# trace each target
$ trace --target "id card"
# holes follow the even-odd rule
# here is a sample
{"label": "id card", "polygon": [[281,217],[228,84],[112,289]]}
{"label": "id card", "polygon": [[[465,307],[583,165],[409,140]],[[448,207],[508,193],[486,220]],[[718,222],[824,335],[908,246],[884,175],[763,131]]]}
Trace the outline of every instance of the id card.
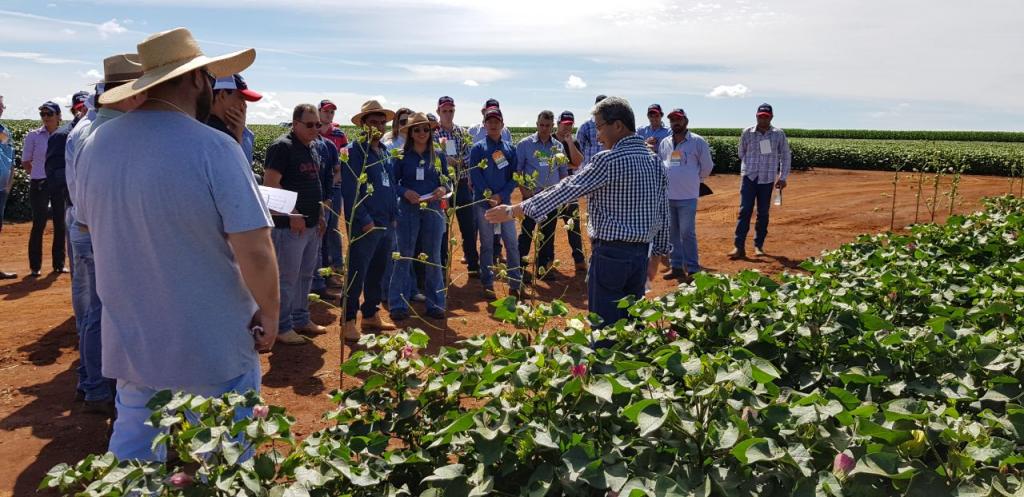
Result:
{"label": "id card", "polygon": [[764,139],[759,141],[760,154],[771,154],[772,152],[771,141],[767,139]]}
{"label": "id card", "polygon": [[501,151],[496,151],[492,154],[492,158],[496,166],[499,170],[503,169],[509,165],[504,155]]}
{"label": "id card", "polygon": [[677,167],[681,166],[682,162],[682,156],[681,152],[677,151],[672,151],[670,158],[670,167]]}
{"label": "id card", "polygon": [[449,156],[454,156],[457,154],[457,150],[456,143],[450,139],[445,142],[445,154]]}
{"label": "id card", "polygon": [[382,186],[389,187],[391,186],[389,176],[390,175],[386,172],[382,172],[381,182]]}
{"label": "id card", "polygon": [[419,181],[423,181],[425,178],[425,168],[421,166],[416,168],[416,180]]}

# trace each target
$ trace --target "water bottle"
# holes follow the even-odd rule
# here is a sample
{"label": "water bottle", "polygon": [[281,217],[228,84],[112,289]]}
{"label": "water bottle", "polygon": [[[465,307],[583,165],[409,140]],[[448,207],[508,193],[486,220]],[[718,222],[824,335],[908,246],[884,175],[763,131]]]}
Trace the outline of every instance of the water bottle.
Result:
{"label": "water bottle", "polygon": [[776,206],[780,206],[782,203],[782,190],[780,189],[776,189],[776,192],[774,196],[773,204]]}

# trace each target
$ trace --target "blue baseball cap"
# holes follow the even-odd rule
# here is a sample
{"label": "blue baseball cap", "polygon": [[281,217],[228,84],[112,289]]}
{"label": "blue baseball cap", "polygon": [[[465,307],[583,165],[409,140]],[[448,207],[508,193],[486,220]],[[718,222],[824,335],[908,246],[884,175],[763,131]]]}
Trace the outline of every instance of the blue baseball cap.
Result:
{"label": "blue baseball cap", "polygon": [[39,111],[48,110],[56,114],[60,114],[61,110],[59,105],[52,101],[47,101],[38,108]]}
{"label": "blue baseball cap", "polygon": [[772,106],[767,103],[762,103],[757,110],[757,116],[765,115],[770,117],[773,116],[773,110]]}

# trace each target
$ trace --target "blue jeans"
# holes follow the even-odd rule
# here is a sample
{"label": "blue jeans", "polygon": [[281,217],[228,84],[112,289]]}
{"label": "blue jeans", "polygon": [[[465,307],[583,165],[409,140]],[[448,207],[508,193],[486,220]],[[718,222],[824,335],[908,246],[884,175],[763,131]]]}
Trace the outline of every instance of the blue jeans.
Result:
{"label": "blue jeans", "polygon": [[79,229],[78,224],[72,221],[69,225],[69,235],[73,250],[72,266],[73,274],[71,283],[73,308],[79,337],[79,348],[80,358],[78,390],[84,392],[86,400],[93,401],[111,400],[115,392],[113,381],[102,376],[102,358],[101,323],[102,305],[96,290],[96,273],[90,234]]}
{"label": "blue jeans", "polygon": [[[328,267],[339,271],[343,266],[343,257],[342,252],[343,246],[339,228],[339,219],[337,214],[329,209],[324,209],[326,216],[326,230],[322,238],[318,267],[314,271],[311,290],[317,292],[326,289],[326,280],[319,273],[319,269]],[[340,188],[335,190],[331,199],[332,207],[342,205]]]}
{"label": "blue jeans", "polygon": [[[119,460],[136,459],[151,461],[165,461],[167,452],[162,445],[156,452],[151,450],[152,440],[164,430],[144,424],[153,412],[145,406],[157,392],[168,387],[158,388],[139,384],[124,380],[119,380],[117,385],[116,404],[117,417],[114,423],[108,450],[114,453]],[[250,390],[259,392],[261,383],[260,364],[257,360],[252,370],[223,383],[171,387],[172,390],[210,397],[218,397],[228,392],[243,393]],[[252,409],[236,409],[236,420],[251,416]],[[239,462],[243,461],[250,456],[244,456]]]}
{"label": "blue jeans", "polygon": [[[439,202],[435,202],[427,209],[420,209],[419,205],[409,204],[403,200],[399,207],[399,214],[397,230],[398,250],[403,257],[417,257],[416,248],[418,239],[429,264],[415,263],[423,265],[425,276],[425,296],[428,310],[445,310],[446,302],[442,268],[439,267],[443,233],[446,220],[443,213],[439,209]],[[391,313],[407,311],[413,295],[409,289],[416,289],[416,279],[412,269],[414,262],[405,259],[394,262],[395,283],[390,286],[389,295],[389,309]]]}
{"label": "blue jeans", "polygon": [[273,228],[272,238],[278,261],[280,294],[280,306],[279,329],[281,333],[303,327],[309,323],[309,305],[308,296],[311,288],[312,276],[318,265],[320,253],[320,238],[316,227],[307,227],[302,233],[297,235],[287,228]]}
{"label": "blue jeans", "polygon": [[628,317],[627,309],[618,309],[618,301],[631,295],[638,299],[643,297],[649,261],[649,244],[617,242],[608,242],[593,239],[591,259],[588,276],[588,307],[590,312],[595,313],[601,318],[601,326],[611,326],[620,319]]}
{"label": "blue jeans", "polygon": [[[495,249],[494,244],[496,235],[494,231],[494,225],[487,221],[484,216],[487,208],[484,204],[477,204],[473,207],[476,211],[476,217],[480,239],[480,279],[484,288],[493,288],[494,277],[492,268]],[[500,236],[505,247],[507,255],[506,264],[508,268],[509,285],[512,290],[519,290],[522,281],[516,229],[516,224],[514,220],[501,223]]]}
{"label": "blue jeans", "polygon": [[479,254],[477,248],[477,237],[478,223],[476,219],[477,211],[473,205],[473,195],[466,179],[459,181],[456,192],[452,200],[453,205],[457,207],[456,214],[462,241],[461,243],[463,255],[467,262],[467,270],[472,271],[478,271],[479,265]]}
{"label": "blue jeans", "polygon": [[768,232],[769,212],[774,184],[770,183],[761,184],[744,176],[742,180],[740,195],[741,201],[735,233],[734,246],[740,250],[744,250],[746,238],[750,225],[750,219],[754,209],[755,201],[757,208],[754,243],[755,247],[762,247]]}
{"label": "blue jeans", "polygon": [[[349,285],[345,321],[355,320],[357,311],[361,311],[364,318],[374,317],[383,296],[387,268],[391,260],[392,244],[392,228],[378,227],[372,231],[351,236],[348,265]],[[360,295],[364,299],[360,305]],[[358,226],[352,231],[359,231]]]}
{"label": "blue jeans", "polygon": [[670,258],[671,268],[685,268],[688,273],[692,274],[700,271],[697,240],[695,229],[695,218],[698,199],[688,199],[686,200],[669,200],[670,208],[670,235],[673,248]]}
{"label": "blue jeans", "polygon": [[0,231],[2,231],[3,223],[5,208],[8,196],[8,191],[4,189],[0,189]]}

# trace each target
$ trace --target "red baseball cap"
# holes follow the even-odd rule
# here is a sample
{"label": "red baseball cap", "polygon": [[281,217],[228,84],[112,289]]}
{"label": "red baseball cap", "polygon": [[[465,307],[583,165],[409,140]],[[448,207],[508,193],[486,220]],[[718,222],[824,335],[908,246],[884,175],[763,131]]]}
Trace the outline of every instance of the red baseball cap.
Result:
{"label": "red baseball cap", "polygon": [[319,105],[318,110],[336,110],[337,106],[329,99],[325,99],[320,101]]}
{"label": "red baseball cap", "polygon": [[687,117],[685,111],[681,108],[673,108],[669,113],[667,117],[671,118],[676,117]]}

